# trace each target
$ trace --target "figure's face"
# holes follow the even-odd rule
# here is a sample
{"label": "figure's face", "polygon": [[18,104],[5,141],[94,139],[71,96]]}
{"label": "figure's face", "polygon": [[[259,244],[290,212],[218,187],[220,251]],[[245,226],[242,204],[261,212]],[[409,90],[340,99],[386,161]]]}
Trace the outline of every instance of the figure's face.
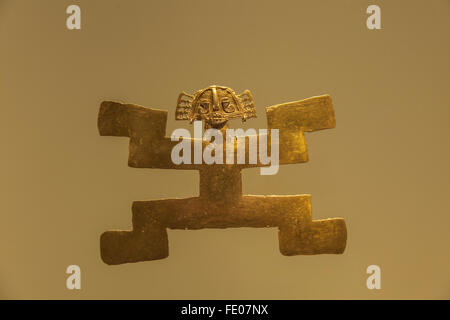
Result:
{"label": "figure's face", "polygon": [[236,99],[233,94],[224,89],[212,87],[204,91],[198,98],[197,102],[194,107],[194,112],[197,118],[205,121],[211,128],[220,128],[224,126],[230,118],[233,118],[240,114],[238,108]]}

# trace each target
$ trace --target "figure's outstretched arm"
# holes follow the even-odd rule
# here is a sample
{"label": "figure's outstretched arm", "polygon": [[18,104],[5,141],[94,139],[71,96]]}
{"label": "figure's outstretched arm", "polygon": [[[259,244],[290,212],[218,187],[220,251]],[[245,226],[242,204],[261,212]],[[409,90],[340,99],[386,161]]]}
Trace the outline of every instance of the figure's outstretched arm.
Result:
{"label": "figure's outstretched arm", "polygon": [[156,139],[160,139],[164,138],[167,118],[167,111],[148,108],[133,104],[128,104],[112,101],[103,101],[101,104],[98,117],[98,127],[100,135],[105,136],[115,136],[130,137],[141,135],[151,136]]}
{"label": "figure's outstretched arm", "polygon": [[304,136],[304,132],[310,132],[325,129],[334,128],[336,124],[332,100],[329,95],[322,95],[302,100],[275,105],[266,108],[268,125],[268,129],[279,129],[279,158],[280,164],[307,162],[308,158],[307,148]]}
{"label": "figure's outstretched arm", "polygon": [[133,104],[127,104],[111,101],[104,101],[101,105],[98,118],[98,127],[100,135],[105,136],[118,136],[130,138],[128,166],[142,168],[162,168],[185,169],[197,169],[195,165],[185,164],[175,165],[171,159],[171,153],[173,146],[177,143],[165,136],[167,117],[167,111],[149,108]]}

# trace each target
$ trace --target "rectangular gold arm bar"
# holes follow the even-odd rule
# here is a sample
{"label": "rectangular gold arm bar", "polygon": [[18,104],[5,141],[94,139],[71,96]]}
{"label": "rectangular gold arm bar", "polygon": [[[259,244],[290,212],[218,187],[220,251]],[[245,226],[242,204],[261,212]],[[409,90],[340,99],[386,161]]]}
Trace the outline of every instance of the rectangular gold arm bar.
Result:
{"label": "rectangular gold arm bar", "polygon": [[334,128],[336,123],[332,100],[329,95],[322,95],[298,101],[285,103],[268,107],[266,109],[268,123],[268,127],[272,129],[295,131],[300,130],[306,132],[308,132],[325,129]]}
{"label": "rectangular gold arm bar", "polygon": [[119,102],[109,101],[105,101],[101,103],[98,119],[98,127],[100,135],[105,136],[111,136],[134,137],[140,136],[145,137],[151,137],[157,139],[163,139],[165,134],[167,117],[167,111],[152,109],[137,105],[131,104],[124,104]]}

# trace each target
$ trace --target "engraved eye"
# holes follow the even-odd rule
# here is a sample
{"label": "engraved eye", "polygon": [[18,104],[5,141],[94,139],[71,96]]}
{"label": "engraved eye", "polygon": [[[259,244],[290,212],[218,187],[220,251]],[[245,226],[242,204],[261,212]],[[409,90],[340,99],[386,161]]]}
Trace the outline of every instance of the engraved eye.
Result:
{"label": "engraved eye", "polygon": [[202,103],[201,102],[198,108],[198,112],[202,114],[208,113],[209,111],[209,103],[205,102]]}
{"label": "engraved eye", "polygon": [[222,107],[225,112],[230,113],[234,112],[235,110],[234,104],[233,106],[228,100],[225,100],[221,102],[222,106]]}

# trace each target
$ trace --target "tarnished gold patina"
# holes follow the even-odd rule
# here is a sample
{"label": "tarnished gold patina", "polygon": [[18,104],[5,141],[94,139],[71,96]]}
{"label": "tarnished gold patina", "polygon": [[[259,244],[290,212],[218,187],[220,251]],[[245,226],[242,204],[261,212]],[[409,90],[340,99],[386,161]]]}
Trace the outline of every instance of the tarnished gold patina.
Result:
{"label": "tarnished gold patina", "polygon": [[[129,231],[108,231],[102,234],[100,242],[102,260],[108,264],[118,264],[167,258],[168,254],[168,244],[167,229],[187,229],[249,227],[279,227],[279,251],[284,255],[339,254],[345,250],[347,234],[344,218],[312,220],[311,195],[288,195],[284,196],[266,195],[242,195],[241,169],[264,166],[260,163],[252,164],[174,164],[171,159],[171,151],[176,142],[165,136],[166,130],[167,111],[157,110],[136,105],[107,101],[101,104],[98,120],[99,133],[103,136],[122,136],[130,138],[128,166],[139,168],[156,168],[198,170],[200,174],[200,196],[191,198],[148,201],[135,201],[132,206],[132,219],[133,229]],[[331,96],[325,95],[298,101],[266,107],[268,129],[279,129],[279,164],[305,163],[309,160],[303,132],[308,132],[335,127],[335,119]],[[228,87],[212,86],[190,95],[182,92],[179,97],[175,116],[177,120],[203,120],[206,128],[225,129],[229,119],[240,118],[244,121],[256,116],[253,98],[248,89],[238,96]],[[203,141],[203,149],[209,142]]]}

